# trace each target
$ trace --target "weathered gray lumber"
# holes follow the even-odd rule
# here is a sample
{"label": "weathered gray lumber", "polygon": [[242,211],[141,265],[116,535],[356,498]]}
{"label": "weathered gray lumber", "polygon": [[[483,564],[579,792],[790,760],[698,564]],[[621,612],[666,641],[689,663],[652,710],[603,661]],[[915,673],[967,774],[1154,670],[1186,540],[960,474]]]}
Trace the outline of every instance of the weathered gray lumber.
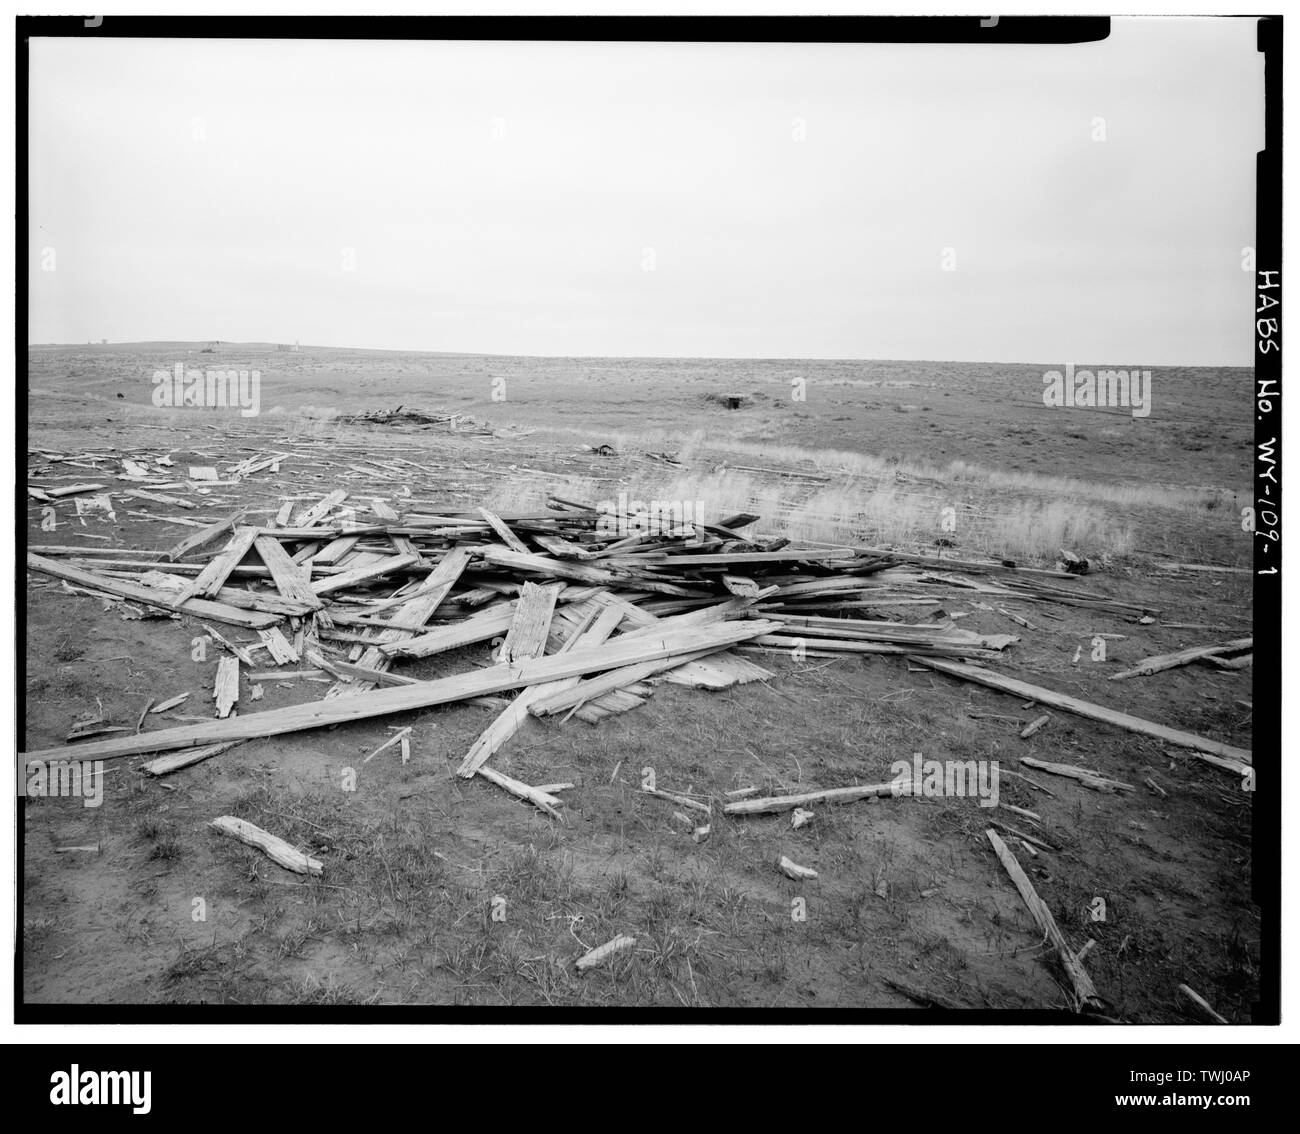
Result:
{"label": "weathered gray lumber", "polygon": [[602,646],[506,665],[500,665],[440,679],[376,690],[352,697],[330,699],[165,730],[26,753],[28,760],[77,759],[110,759],[142,752],[163,751],[230,740],[278,735],[423,708],[651,660],[722,648],[767,631],[773,624],[763,621],[745,621],[666,632],[657,638],[609,642]]}
{"label": "weathered gray lumber", "polygon": [[272,626],[280,621],[279,615],[241,610],[225,603],[195,598],[186,603],[178,602],[176,593],[108,577],[28,553],[27,568],[89,587],[107,594],[127,598],[163,609],[201,616],[233,625],[257,629]]}
{"label": "weathered gray lumber", "polygon": [[1138,676],[1148,676],[1161,671],[1186,665],[1199,659],[1211,658],[1216,655],[1236,652],[1253,646],[1253,638],[1246,637],[1218,645],[1194,647],[1168,654],[1148,657],[1140,661],[1130,669],[1111,675],[1109,680],[1120,680]]}
{"label": "weathered gray lumber", "polygon": [[938,671],[1046,705],[1058,708],[1202,753],[1207,753],[1229,762],[1244,775],[1251,762],[1251,753],[1247,750],[1193,734],[1174,729],[1004,675],[982,667],[911,653],[909,660]]}

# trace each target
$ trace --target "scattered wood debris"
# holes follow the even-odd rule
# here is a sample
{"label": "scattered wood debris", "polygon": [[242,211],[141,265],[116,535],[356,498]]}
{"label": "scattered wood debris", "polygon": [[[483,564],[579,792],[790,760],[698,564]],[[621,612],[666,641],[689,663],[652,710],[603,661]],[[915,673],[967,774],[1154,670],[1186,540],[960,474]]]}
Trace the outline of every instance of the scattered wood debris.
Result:
{"label": "scattered wood debris", "polygon": [[[1060,571],[881,547],[831,546],[744,534],[759,518],[746,513],[707,523],[608,532],[595,508],[552,496],[538,513],[470,508],[451,510],[403,491],[410,464],[360,455],[338,483],[311,481],[254,509],[221,490],[290,456],[261,452],[228,466],[202,466],[202,496],[195,480],[167,481],[155,462],[137,462],[123,488],[89,483],[59,488],[54,477],[31,487],[34,500],[85,499],[100,491],[136,506],[181,510],[188,535],[162,551],[92,546],[106,513],[89,508],[74,540],[29,550],[28,568],[109,603],[177,618],[176,634],[204,629],[221,649],[213,694],[218,716],[136,734],[101,720],[78,725],[71,744],[26,754],[29,760],[111,759],[152,752],[142,771],[156,777],[192,766],[241,742],[461,702],[483,705],[494,713],[456,767],[468,794],[490,782],[560,824],[569,783],[524,784],[574,771],[503,772],[515,736],[574,716],[590,725],[669,693],[660,682],[715,691],[774,678],[762,663],[771,655],[851,660],[858,654],[906,673],[945,674],[1019,697],[1041,713],[1019,735],[1032,738],[1058,709],[1161,740],[1229,771],[1249,772],[1250,752],[1009,677],[978,663],[1015,657],[1018,634],[963,629],[974,624],[1038,633],[1061,604],[1153,625],[1157,611],[1082,587],[1086,561],[1063,552]],[[1027,831],[994,822],[986,837],[1061,959],[1081,1009],[1097,1011],[1102,1001],[1075,955],[1000,834],[1038,859],[1036,869],[1059,860],[1027,808],[1003,805]],[[721,810],[729,818],[790,813],[790,831],[807,827],[816,807],[911,794],[909,780],[801,791],[803,769],[789,785],[778,776],[727,792]],[[711,837],[716,808],[689,784],[687,790],[639,789],[673,807],[647,805],[661,817],[678,808],[677,832],[699,844]],[[1114,678],[1136,677],[1196,661],[1233,669],[1249,665],[1251,638],[1147,658]],[[298,873],[321,874],[321,863],[252,824],[224,815],[212,825]],[[254,682],[324,682],[304,703],[236,714],[241,670]],[[474,421],[399,408],[359,418],[377,425],[476,429]],[[1134,788],[1088,769],[1025,758],[1023,764],[1105,793]],[[409,662],[476,645],[480,661],[430,679]],[[622,935],[578,958],[574,968],[585,972],[637,942]],[[395,747],[404,765],[412,759],[412,725],[369,752],[363,763]],[[818,873],[781,855],[776,866],[792,880],[814,880]],[[183,705],[189,692],[147,707],[140,721]],[[952,605],[973,599],[977,614],[964,624]],[[1033,621],[1009,608],[1033,610]]]}

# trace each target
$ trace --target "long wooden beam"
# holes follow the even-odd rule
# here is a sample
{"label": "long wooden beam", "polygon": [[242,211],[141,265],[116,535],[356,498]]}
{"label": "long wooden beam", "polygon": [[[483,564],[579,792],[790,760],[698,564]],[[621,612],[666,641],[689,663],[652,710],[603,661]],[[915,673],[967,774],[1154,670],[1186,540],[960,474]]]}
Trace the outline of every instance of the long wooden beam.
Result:
{"label": "long wooden beam", "polygon": [[271,736],[408,711],[641,662],[722,647],[766,632],[778,624],[757,620],[747,620],[669,632],[657,638],[609,642],[603,646],[487,668],[431,681],[394,687],[149,733],[70,745],[26,753],[26,760],[95,760],[223,742],[229,740]]}
{"label": "long wooden beam", "polygon": [[1106,723],[1218,758],[1220,765],[1243,775],[1247,775],[1252,757],[1250,751],[1172,728],[1025,682],[982,667],[909,653],[908,660],[935,670],[979,684]]}

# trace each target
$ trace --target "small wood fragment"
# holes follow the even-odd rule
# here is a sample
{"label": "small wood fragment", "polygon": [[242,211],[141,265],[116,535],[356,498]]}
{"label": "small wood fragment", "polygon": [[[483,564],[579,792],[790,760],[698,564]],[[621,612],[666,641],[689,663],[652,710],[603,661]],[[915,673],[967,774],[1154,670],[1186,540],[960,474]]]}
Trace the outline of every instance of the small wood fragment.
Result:
{"label": "small wood fragment", "polygon": [[150,710],[151,713],[158,714],[176,707],[184,702],[190,695],[190,691],[173,697],[153,706]]}
{"label": "small wood fragment", "polygon": [[213,628],[204,623],[203,627],[206,633],[217,643],[227,650],[246,666],[250,667],[254,664],[252,656],[246,648],[231,642]]}
{"label": "small wood fragment", "polygon": [[784,855],[778,861],[778,868],[788,877],[795,880],[812,880],[818,878],[818,873],[814,869],[798,865]]}
{"label": "small wood fragment", "polygon": [[554,797],[503,773],[490,766],[485,765],[477,769],[476,775],[533,804],[557,821],[563,824],[563,818],[557,809],[563,802]]}
{"label": "small wood fragment", "polygon": [[1036,733],[1050,721],[1050,715],[1044,714],[1034,720],[1021,731],[1020,736],[1023,739],[1028,738]]}
{"label": "small wood fragment", "polygon": [[363,759],[362,763],[365,764],[394,745],[402,742],[411,734],[413,726],[409,726],[396,733],[385,742]]}
{"label": "small wood fragment", "polygon": [[702,802],[655,788],[641,788],[642,793],[650,795],[705,813],[706,815],[711,813],[711,805]]}
{"label": "small wood fragment", "polygon": [[227,815],[212,820],[209,825],[220,832],[261,850],[279,865],[288,870],[302,874],[321,875],[323,868],[322,863],[299,851],[282,839],[242,819]]}
{"label": "small wood fragment", "polygon": [[584,972],[601,964],[611,956],[636,944],[636,938],[626,935],[621,935],[598,947],[591,950],[575,961],[575,969],[580,972]]}

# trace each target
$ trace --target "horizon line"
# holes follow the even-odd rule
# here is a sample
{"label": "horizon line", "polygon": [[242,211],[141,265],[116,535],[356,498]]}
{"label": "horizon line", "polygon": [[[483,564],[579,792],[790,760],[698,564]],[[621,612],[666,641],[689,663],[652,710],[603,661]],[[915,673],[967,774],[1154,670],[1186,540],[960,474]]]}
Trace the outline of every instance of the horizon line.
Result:
{"label": "horizon line", "polygon": [[[1060,362],[1044,363],[1040,360],[1021,360],[966,358],[912,358],[853,355],[820,356],[812,355],[611,354],[539,353],[505,353],[501,352],[397,347],[340,346],[318,344],[294,344],[298,348],[287,353],[302,353],[309,350],[358,351],[486,358],[519,359],[535,358],[539,359],[644,360],[667,361],[699,360],[734,362],[894,362],[917,363],[973,363],[983,365],[1049,366],[1074,365],[1077,369],[1080,363]],[[26,349],[145,346],[188,346],[203,347],[213,343],[221,346],[242,347],[290,345],[272,340],[212,340],[159,339],[155,340],[127,340],[102,342],[28,343]],[[1177,362],[1143,363],[1136,368],[1188,368],[1255,369],[1254,359],[1247,363],[1211,362]],[[1091,363],[1092,366],[1114,367],[1113,363]],[[1134,369],[1132,365],[1118,368]]]}

